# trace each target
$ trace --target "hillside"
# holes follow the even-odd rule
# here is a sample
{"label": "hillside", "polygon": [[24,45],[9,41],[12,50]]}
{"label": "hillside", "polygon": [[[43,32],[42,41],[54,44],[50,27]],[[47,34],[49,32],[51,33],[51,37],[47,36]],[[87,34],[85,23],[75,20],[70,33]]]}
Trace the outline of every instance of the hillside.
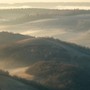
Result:
{"label": "hillside", "polygon": [[[77,64],[82,66],[89,67],[90,59],[90,49],[87,49],[83,47],[77,46],[77,45],[64,42],[57,39],[49,38],[32,38],[28,39],[20,40],[16,42],[13,44],[6,46],[2,48],[1,46],[0,51],[0,61],[1,67],[14,67],[27,66],[33,63],[40,61],[58,61],[68,63]],[[13,64],[13,66],[9,65],[12,64]]]}
{"label": "hillside", "polygon": [[19,80],[17,80],[14,78],[10,76],[6,73],[2,71],[0,71],[0,90],[37,90],[37,89],[32,87],[32,86],[26,84]]}
{"label": "hillside", "polygon": [[0,32],[0,46],[3,45],[1,46],[11,44],[24,39],[32,38],[34,38],[26,35],[17,34],[8,32]]}
{"label": "hillside", "polygon": [[[60,8],[59,3],[51,3],[53,4],[47,3],[42,3],[41,7],[44,7],[53,8],[55,9],[25,8],[26,7],[22,8],[20,8],[24,5],[30,5],[30,3],[18,3],[14,4],[0,4],[1,6],[0,7],[6,6],[6,8],[10,6],[20,7],[16,9],[15,8],[9,9],[0,9],[0,90],[90,90],[90,37],[90,10],[81,10],[77,9],[71,10],[59,10],[54,8]],[[61,6],[68,7],[64,5],[66,5],[70,4],[70,8],[72,5],[77,6],[75,5],[80,5],[80,7],[86,6],[90,6],[90,3],[86,3],[81,5],[80,3],[61,3]],[[41,4],[39,3],[32,3],[32,7],[33,6],[37,5],[38,8]]]}
{"label": "hillside", "polygon": [[[19,78],[2,74],[1,72],[0,76],[0,88],[3,90],[31,90],[29,89],[34,90],[89,90],[90,88],[90,84],[89,86],[90,80],[90,49],[88,48],[82,47],[75,44],[66,42],[57,39],[46,37],[48,38],[42,37],[31,37],[19,34],[15,34],[6,32],[2,32],[0,33],[2,37],[5,37],[5,39],[1,39],[2,41],[5,40],[7,40],[8,43],[7,44],[6,41],[4,41],[6,43],[2,43],[1,42],[0,48],[0,68],[10,71],[10,74],[15,75],[17,75]],[[24,80],[19,77],[21,77],[27,79],[27,80]],[[32,80],[32,82],[30,81],[29,80]],[[16,37],[18,38],[13,38]]]}
{"label": "hillside", "polygon": [[57,62],[40,62],[38,63],[37,63],[29,67],[26,72],[27,73],[31,75],[34,75],[35,79],[34,77],[34,80],[46,86],[51,87],[52,87],[52,90],[86,90],[84,89],[89,90],[90,88],[89,84],[90,82],[90,73],[87,72],[83,69],[77,66],[69,64],[64,64]]}

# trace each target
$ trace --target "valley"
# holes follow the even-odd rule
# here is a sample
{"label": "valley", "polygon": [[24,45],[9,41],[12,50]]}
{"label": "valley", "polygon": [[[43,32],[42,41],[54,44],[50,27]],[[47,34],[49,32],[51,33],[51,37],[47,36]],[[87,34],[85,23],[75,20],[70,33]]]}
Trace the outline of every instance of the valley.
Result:
{"label": "valley", "polygon": [[89,21],[90,16],[90,10],[72,9],[58,9],[36,8],[13,8],[11,9],[0,9],[0,90],[90,90],[90,24],[89,26],[90,20]]}

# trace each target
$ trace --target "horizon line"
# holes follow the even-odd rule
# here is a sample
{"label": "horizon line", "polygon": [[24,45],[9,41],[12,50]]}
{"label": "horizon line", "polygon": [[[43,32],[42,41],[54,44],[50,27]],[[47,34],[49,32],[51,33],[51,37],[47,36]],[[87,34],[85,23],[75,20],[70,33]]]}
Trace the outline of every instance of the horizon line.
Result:
{"label": "horizon line", "polygon": [[4,2],[6,3],[3,2],[1,3],[0,4],[13,4],[26,3],[90,3],[90,2],[10,2],[8,3]]}

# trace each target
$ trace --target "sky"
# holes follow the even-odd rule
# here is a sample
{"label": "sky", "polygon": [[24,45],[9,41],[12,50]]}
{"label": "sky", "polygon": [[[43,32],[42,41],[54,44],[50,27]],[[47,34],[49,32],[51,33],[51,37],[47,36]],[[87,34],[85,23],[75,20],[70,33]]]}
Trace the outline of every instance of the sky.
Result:
{"label": "sky", "polygon": [[0,0],[0,3],[17,3],[30,2],[90,2],[90,0]]}

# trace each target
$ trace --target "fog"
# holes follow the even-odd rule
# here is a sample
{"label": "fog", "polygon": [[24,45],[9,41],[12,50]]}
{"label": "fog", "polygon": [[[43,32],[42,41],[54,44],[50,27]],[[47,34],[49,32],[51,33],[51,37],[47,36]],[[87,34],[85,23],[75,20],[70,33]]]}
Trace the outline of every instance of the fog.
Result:
{"label": "fog", "polygon": [[[0,31],[7,31],[12,32],[19,33],[27,35],[29,35],[37,37],[51,37],[58,38],[58,39],[66,41],[75,43],[86,46],[90,47],[89,38],[90,37],[88,33],[90,32],[90,24],[89,26],[90,20],[89,21],[90,15],[90,10],[62,10],[48,9],[30,9],[29,8],[23,9],[17,8],[19,9],[9,9],[1,10],[0,13],[0,18],[1,16],[0,23]],[[85,38],[85,42],[84,40]]]}

